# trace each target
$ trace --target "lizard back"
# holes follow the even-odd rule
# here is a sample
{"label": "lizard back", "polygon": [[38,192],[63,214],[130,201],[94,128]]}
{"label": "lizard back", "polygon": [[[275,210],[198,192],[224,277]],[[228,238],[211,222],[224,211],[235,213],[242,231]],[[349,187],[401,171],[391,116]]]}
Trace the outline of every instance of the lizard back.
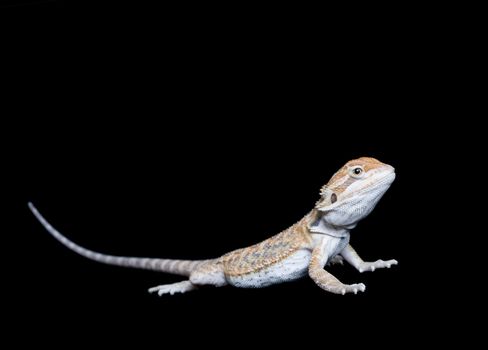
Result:
{"label": "lizard back", "polygon": [[298,222],[289,228],[274,236],[259,243],[246,248],[235,250],[221,257],[218,261],[223,264],[225,275],[229,277],[237,276],[241,276],[259,271],[267,268],[287,258],[301,249],[310,245],[312,240],[307,226],[312,219],[312,211]]}

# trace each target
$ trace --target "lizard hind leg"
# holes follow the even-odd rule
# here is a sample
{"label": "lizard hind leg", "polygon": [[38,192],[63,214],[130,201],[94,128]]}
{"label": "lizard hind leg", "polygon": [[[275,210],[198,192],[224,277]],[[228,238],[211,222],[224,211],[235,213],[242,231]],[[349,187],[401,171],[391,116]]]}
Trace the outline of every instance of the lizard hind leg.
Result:
{"label": "lizard hind leg", "polygon": [[196,285],[211,285],[217,287],[224,286],[228,284],[224,271],[223,264],[213,261],[203,264],[190,273],[190,282]]}
{"label": "lizard hind leg", "polygon": [[187,280],[171,284],[160,285],[149,289],[150,294],[157,292],[159,296],[166,294],[172,295],[176,293],[183,293],[197,289],[199,286],[208,285],[219,287],[228,284],[226,280],[223,267],[219,264],[212,261],[198,266],[195,270],[191,272],[189,280]]}
{"label": "lizard hind leg", "polygon": [[184,293],[193,290],[197,289],[198,287],[190,282],[189,280],[184,280],[186,281],[177,282],[177,283],[161,285],[153,287],[149,289],[149,293],[153,293],[157,292],[158,295],[161,296],[164,294],[168,294],[172,295],[176,293]]}

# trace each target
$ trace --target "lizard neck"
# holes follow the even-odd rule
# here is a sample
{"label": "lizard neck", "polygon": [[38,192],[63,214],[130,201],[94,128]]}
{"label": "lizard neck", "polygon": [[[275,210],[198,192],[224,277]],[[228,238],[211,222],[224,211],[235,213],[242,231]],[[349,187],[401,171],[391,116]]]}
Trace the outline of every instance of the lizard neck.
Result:
{"label": "lizard neck", "polygon": [[315,233],[328,235],[333,237],[342,238],[349,236],[349,230],[355,227],[357,225],[344,226],[340,226],[334,225],[330,223],[326,220],[325,216],[318,211],[314,209],[316,212],[311,214],[311,219],[308,224],[308,228],[311,233]]}

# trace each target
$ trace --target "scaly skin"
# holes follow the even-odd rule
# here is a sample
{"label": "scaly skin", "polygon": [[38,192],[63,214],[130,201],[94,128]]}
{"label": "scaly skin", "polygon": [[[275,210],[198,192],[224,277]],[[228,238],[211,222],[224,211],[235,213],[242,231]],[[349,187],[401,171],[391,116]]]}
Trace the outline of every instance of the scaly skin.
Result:
{"label": "scaly skin", "polygon": [[325,265],[346,261],[361,272],[390,267],[397,264],[396,260],[364,262],[349,243],[350,231],[361,220],[369,214],[394,180],[395,174],[392,167],[372,158],[363,157],[346,163],[321,190],[321,197],[313,209],[298,222],[282,232],[262,242],[249,247],[236,250],[215,259],[194,261],[111,256],[91,251],[76,244],[65,237],[50,225],[30,202],[29,207],[40,222],[54,237],[67,247],[81,255],[93,260],[112,265],[148,269],[187,276],[188,280],[168,285],[163,285],[150,288],[148,292],[156,292],[160,295],[167,294],[182,293],[196,289],[202,285],[224,286],[228,284],[237,287],[257,288],[297,279],[307,274],[320,288],[336,294],[355,293],[366,290],[363,283],[346,285],[323,269]]}

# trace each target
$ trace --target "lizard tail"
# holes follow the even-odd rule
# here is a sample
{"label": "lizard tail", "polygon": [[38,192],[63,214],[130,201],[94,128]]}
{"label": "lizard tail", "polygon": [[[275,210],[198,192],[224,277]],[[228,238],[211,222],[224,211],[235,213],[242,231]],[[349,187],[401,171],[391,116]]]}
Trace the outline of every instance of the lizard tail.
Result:
{"label": "lizard tail", "polygon": [[182,260],[132,257],[116,256],[103,254],[86,249],[73,242],[64,236],[52,226],[47,221],[38,211],[33,204],[29,202],[28,205],[33,214],[37,219],[51,235],[68,248],[77,253],[89,259],[102,263],[112,265],[135,268],[152,270],[186,276],[189,276],[192,271],[202,264],[209,260]]}

